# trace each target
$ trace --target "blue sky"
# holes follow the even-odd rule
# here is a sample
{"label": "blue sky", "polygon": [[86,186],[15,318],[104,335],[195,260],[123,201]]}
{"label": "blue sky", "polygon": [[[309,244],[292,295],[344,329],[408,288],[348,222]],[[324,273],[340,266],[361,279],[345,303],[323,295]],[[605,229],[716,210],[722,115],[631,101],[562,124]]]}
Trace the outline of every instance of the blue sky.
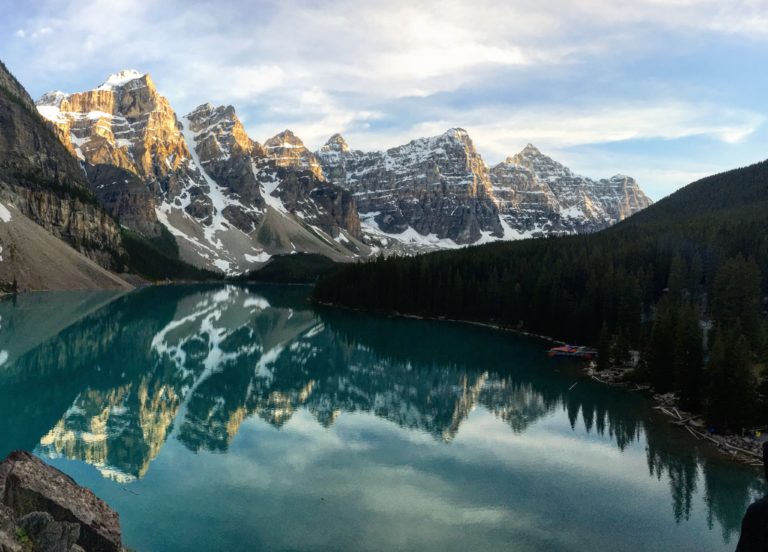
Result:
{"label": "blue sky", "polygon": [[702,176],[768,158],[768,0],[490,0],[421,2],[417,0],[358,1],[130,0],[0,0],[0,57],[35,97],[54,88],[71,92],[97,87],[109,74],[128,67],[149,73],[181,117],[203,102],[234,105],[251,136],[260,142],[288,127],[316,149],[334,132],[342,132],[354,149],[381,149],[458,126],[466,128],[486,161],[491,165],[522,149],[528,141],[580,173],[597,178],[619,173],[633,175],[655,200]]}

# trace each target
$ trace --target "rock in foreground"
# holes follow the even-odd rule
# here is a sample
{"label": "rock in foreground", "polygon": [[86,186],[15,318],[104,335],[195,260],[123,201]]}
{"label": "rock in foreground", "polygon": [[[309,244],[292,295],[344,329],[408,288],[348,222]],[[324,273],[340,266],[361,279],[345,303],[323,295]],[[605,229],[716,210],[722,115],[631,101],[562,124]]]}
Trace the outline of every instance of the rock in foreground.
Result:
{"label": "rock in foreground", "polygon": [[31,542],[35,550],[63,552],[71,551],[118,552],[122,550],[119,515],[89,490],[79,486],[68,476],[27,452],[17,451],[10,454],[0,465],[0,552],[14,552],[28,549]]}

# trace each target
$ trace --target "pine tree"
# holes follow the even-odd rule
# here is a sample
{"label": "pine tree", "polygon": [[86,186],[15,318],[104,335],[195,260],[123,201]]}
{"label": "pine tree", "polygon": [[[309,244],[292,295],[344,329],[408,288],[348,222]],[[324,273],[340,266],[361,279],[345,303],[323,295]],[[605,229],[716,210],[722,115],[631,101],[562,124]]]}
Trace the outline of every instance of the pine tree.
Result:
{"label": "pine tree", "polygon": [[667,286],[668,296],[674,301],[678,301],[682,300],[686,286],[687,275],[686,277],[687,268],[685,262],[679,254],[676,254],[673,258],[671,263]]}
{"label": "pine tree", "polygon": [[755,262],[739,255],[725,261],[718,271],[715,280],[713,294],[712,317],[718,329],[731,330],[738,325],[752,348],[755,348],[760,340],[760,329],[759,308],[761,295],[760,290],[761,277],[759,268]]}
{"label": "pine tree", "polygon": [[660,392],[672,391],[675,379],[673,370],[674,366],[675,334],[676,325],[675,318],[675,309],[670,301],[662,301],[657,307],[649,341],[646,353],[647,357],[646,362],[650,380],[655,389]]}
{"label": "pine tree", "polygon": [[684,306],[679,309],[676,319],[675,342],[673,356],[673,369],[675,376],[675,388],[680,398],[682,407],[686,409],[698,409],[701,403],[701,388],[703,377],[703,337],[696,310],[688,306]]}
{"label": "pine tree", "polygon": [[617,364],[622,365],[626,364],[630,357],[630,346],[624,332],[620,329],[614,337],[611,349],[611,356]]}
{"label": "pine tree", "polygon": [[716,335],[707,369],[709,384],[706,414],[709,423],[719,429],[729,428],[735,431],[748,426],[754,421],[757,400],[756,383],[751,373],[751,357],[747,339],[735,331]]}

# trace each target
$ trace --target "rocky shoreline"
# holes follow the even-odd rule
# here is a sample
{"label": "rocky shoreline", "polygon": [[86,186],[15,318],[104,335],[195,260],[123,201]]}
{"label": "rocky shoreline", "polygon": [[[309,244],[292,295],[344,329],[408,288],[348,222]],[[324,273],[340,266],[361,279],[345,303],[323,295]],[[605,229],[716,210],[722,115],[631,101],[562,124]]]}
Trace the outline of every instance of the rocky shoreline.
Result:
{"label": "rocky shoreline", "polygon": [[710,433],[704,421],[704,417],[699,413],[685,411],[679,407],[677,397],[672,393],[665,394],[655,393],[650,385],[640,385],[628,380],[627,376],[631,373],[632,368],[612,367],[597,372],[593,363],[586,365],[585,371],[588,376],[601,383],[612,386],[626,389],[630,391],[647,393],[656,404],[653,408],[670,419],[670,423],[687,432],[697,440],[705,440],[716,446],[719,452],[739,462],[756,467],[763,467],[762,443],[757,439],[731,433],[723,434]]}
{"label": "rocky shoreline", "polygon": [[78,485],[73,479],[26,451],[14,451],[0,465],[0,552],[126,552],[122,545],[122,540],[119,515],[89,490]]}

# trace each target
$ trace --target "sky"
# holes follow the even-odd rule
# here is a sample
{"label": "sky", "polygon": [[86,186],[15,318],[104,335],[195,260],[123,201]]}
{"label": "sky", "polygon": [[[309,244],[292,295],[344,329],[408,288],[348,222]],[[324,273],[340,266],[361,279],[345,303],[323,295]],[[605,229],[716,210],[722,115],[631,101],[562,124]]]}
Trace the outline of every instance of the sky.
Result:
{"label": "sky", "polygon": [[233,105],[251,137],[260,142],[289,127],[312,149],[318,149],[331,134],[341,132],[353,149],[380,150],[457,127],[466,128],[487,164],[494,165],[531,143],[578,173],[597,178],[619,173],[633,176],[654,200],[702,176],[768,159],[768,0],[478,0],[466,1],[372,0],[205,0],[0,0],[0,58],[35,98],[52,89],[74,92],[95,88],[110,74],[129,67],[149,74],[180,117],[204,102]]}

